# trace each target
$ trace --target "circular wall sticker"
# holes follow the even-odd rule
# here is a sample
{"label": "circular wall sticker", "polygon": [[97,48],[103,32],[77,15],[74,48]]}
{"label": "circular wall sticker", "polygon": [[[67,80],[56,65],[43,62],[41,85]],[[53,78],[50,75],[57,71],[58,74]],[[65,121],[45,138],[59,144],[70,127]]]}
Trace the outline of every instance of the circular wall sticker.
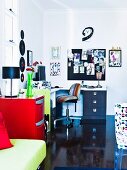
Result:
{"label": "circular wall sticker", "polygon": [[25,31],[21,30],[21,39],[24,39],[24,32]]}
{"label": "circular wall sticker", "polygon": [[25,44],[23,40],[21,40],[19,46],[20,54],[23,56],[25,53]]}
{"label": "circular wall sticker", "polygon": [[82,41],[84,41],[92,37],[94,30],[92,27],[87,27],[83,30],[82,34],[85,36],[82,38]]}
{"label": "circular wall sticker", "polygon": [[22,56],[20,59],[20,62],[19,63],[21,72],[23,72],[25,69],[25,60]]}

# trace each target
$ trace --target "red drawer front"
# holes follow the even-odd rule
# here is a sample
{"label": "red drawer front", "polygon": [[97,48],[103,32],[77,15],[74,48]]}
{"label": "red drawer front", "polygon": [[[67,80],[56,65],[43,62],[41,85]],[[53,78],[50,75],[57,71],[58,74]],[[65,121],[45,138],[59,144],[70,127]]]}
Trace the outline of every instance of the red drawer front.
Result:
{"label": "red drawer front", "polygon": [[14,130],[16,131],[12,130],[10,131],[9,136],[10,138],[25,139],[40,139],[45,140],[45,124],[44,123],[39,126],[34,127],[36,128],[32,128],[29,130],[30,129]]}
{"label": "red drawer front", "polygon": [[38,139],[45,140],[45,124],[44,123],[39,126],[36,126],[36,128],[31,128],[31,130],[28,130],[26,129],[27,130],[11,131],[10,135],[11,133],[11,138],[24,139]]}
{"label": "red drawer front", "polygon": [[[43,102],[39,104],[38,103],[36,99],[14,99],[0,98],[0,111],[3,112],[5,122],[8,132],[10,138],[35,139],[44,139],[45,128],[44,127],[44,120],[42,123],[41,121],[44,117],[43,111],[44,107],[44,103]],[[41,122],[38,126],[37,125],[38,122]],[[43,97],[42,98],[44,101]]]}
{"label": "red drawer front", "polygon": [[42,125],[38,126],[37,125],[36,132],[36,138],[34,139],[40,139],[45,140],[45,124],[43,123]]}

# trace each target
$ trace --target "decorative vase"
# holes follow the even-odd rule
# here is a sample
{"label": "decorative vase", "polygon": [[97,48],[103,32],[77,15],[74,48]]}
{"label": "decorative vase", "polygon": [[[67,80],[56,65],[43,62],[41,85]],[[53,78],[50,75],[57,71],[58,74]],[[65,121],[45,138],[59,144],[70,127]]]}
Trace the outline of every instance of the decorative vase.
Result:
{"label": "decorative vase", "polygon": [[26,96],[29,97],[33,97],[32,88],[33,90],[32,84],[32,80],[33,72],[28,72],[27,75],[27,91]]}

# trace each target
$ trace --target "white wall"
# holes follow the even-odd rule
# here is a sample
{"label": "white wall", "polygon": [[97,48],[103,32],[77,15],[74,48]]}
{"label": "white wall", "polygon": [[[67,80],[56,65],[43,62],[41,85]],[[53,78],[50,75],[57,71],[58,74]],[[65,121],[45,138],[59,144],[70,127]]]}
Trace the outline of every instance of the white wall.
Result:
{"label": "white wall", "polygon": [[[20,34],[20,32],[23,28],[25,37],[24,40],[26,49],[23,57],[24,57],[26,63],[27,65],[27,50],[32,50],[33,52],[33,61],[40,61],[42,60],[43,48],[43,40],[42,42],[43,36],[43,12],[42,10],[34,0],[23,0],[21,1],[19,0],[19,10],[18,15],[19,21],[19,32],[18,30],[19,36],[19,43],[21,39]],[[3,83],[2,76],[2,68],[4,56],[4,51],[3,53],[4,47],[4,9],[5,11],[4,6],[5,1],[4,0],[0,0],[0,41],[0,82],[0,87],[2,87],[2,81]],[[22,88],[25,86],[26,78],[26,71],[24,71],[25,77],[25,81],[22,83],[20,83],[20,87],[18,88]],[[19,52],[17,57],[19,60],[21,56]]]}
{"label": "white wall", "polygon": [[[82,48],[86,49],[91,48],[95,48],[106,49],[106,81],[102,82],[103,85],[107,85],[107,114],[114,114],[114,104],[118,102],[127,102],[127,96],[126,92],[127,88],[127,47],[127,24],[126,20],[127,16],[127,11],[81,11],[77,12],[71,11],[64,12],[60,11],[49,11],[45,12],[44,19],[43,48],[44,64],[46,65],[47,73],[47,80],[51,80],[53,87],[54,85],[65,86],[69,86],[75,81],[67,81],[67,49],[74,48]],[[51,46],[61,46],[61,58],[58,60],[61,64],[61,75],[56,77],[50,76],[50,62],[56,61],[51,58]],[[121,47],[122,51],[122,67],[114,67],[112,68],[108,66],[108,50],[113,47]],[[82,42],[82,32],[84,28],[89,26],[92,26],[94,29],[94,35],[88,41]],[[92,84],[96,86],[97,82],[86,81],[86,84]]]}
{"label": "white wall", "polygon": [[[4,5],[2,1],[3,0],[0,0],[0,38],[1,36],[0,41],[0,82],[2,82],[2,65],[4,56],[3,55],[3,47],[4,43],[3,42],[4,38],[3,34],[4,36],[4,23],[3,25],[4,19]],[[2,83],[0,83],[0,88],[2,88]]]}
{"label": "white wall", "polygon": [[[43,40],[42,42],[43,36],[43,12],[37,4],[32,0],[23,0],[18,2],[20,3],[19,6],[19,41],[21,40],[20,35],[20,31],[23,30],[24,30],[24,40],[26,48],[24,57],[27,65],[27,50],[29,50],[33,51],[33,61],[42,61],[43,47]],[[24,83],[21,83],[21,88],[23,87],[26,81],[26,76],[25,79]],[[21,57],[20,53],[19,55],[19,59]]]}

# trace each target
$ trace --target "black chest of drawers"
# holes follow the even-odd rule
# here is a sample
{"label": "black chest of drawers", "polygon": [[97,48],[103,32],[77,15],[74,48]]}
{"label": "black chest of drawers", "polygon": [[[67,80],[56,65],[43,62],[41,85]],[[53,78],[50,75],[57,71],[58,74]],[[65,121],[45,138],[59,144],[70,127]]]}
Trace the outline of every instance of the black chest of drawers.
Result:
{"label": "black chest of drawers", "polygon": [[106,104],[107,92],[105,89],[104,91],[102,90],[98,91],[100,90],[90,90],[82,92],[84,93],[83,102],[83,115],[84,119],[106,119]]}

